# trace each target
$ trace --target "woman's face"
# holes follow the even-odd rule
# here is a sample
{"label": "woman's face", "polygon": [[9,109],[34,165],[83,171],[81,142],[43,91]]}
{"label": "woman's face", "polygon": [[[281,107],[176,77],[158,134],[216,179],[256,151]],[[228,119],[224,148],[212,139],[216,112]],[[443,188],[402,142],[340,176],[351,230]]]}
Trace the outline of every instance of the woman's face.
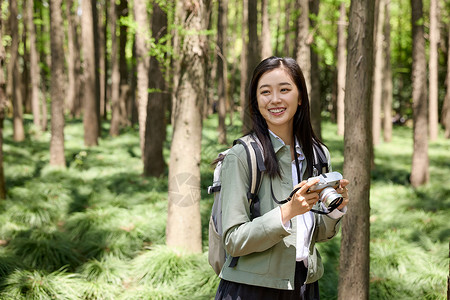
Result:
{"label": "woman's face", "polygon": [[293,118],[301,101],[299,97],[299,92],[297,87],[290,76],[284,68],[277,68],[263,74],[258,81],[257,90],[257,99],[259,111],[266,121],[270,130],[276,133],[280,133],[285,130],[291,131],[293,127]]}

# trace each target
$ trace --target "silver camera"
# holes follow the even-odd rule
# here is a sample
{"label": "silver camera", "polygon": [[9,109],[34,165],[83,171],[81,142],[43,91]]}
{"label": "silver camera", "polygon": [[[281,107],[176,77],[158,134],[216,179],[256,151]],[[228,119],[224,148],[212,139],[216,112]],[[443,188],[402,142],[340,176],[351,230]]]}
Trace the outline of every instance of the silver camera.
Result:
{"label": "silver camera", "polygon": [[344,177],[338,172],[332,172],[328,173],[322,174],[318,176],[309,178],[308,182],[318,178],[320,181],[315,185],[310,188],[309,191],[319,191],[319,199],[329,211],[331,211],[338,207],[343,201],[343,196],[334,189],[339,186],[340,180]]}

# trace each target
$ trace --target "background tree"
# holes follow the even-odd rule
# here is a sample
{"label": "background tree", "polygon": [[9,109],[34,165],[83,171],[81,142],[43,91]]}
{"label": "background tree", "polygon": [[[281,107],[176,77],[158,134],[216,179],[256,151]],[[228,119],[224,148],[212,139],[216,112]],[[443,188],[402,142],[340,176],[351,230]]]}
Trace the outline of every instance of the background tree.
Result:
{"label": "background tree", "polygon": [[417,187],[428,182],[429,177],[428,144],[428,124],[427,89],[426,85],[427,81],[427,72],[425,50],[425,41],[423,19],[423,5],[422,0],[411,0],[411,18],[413,42],[412,84],[413,114],[413,119],[414,123],[413,127],[414,145],[412,160],[412,164],[410,180],[413,187]]}
{"label": "background tree", "polygon": [[344,107],[345,89],[346,67],[347,62],[346,55],[346,41],[347,43],[346,32],[347,25],[346,16],[346,7],[345,2],[341,2],[339,12],[338,34],[337,55],[337,115],[338,135],[344,135],[344,130],[345,126],[344,121],[345,116]]}
{"label": "background tree", "polygon": [[301,68],[305,78],[308,93],[311,93],[311,59],[310,48],[311,40],[309,29],[310,25],[309,20],[309,0],[296,0],[297,7],[300,9],[300,15],[297,20],[297,30],[295,58],[300,67]]}
{"label": "background tree", "polygon": [[50,153],[50,164],[56,166],[65,167],[64,144],[64,101],[65,97],[64,84],[65,80],[64,73],[64,56],[63,43],[64,39],[63,32],[62,9],[62,0],[50,0],[50,21],[51,43],[51,56],[52,60],[51,67],[51,130]]}
{"label": "background tree", "polygon": [[270,31],[270,22],[268,5],[269,0],[262,0],[261,3],[261,23],[262,21],[261,30],[261,59],[264,59],[268,57],[272,56],[271,36]]}
{"label": "background tree", "polygon": [[[154,176],[158,177],[164,174],[166,166],[164,159],[163,152],[164,143],[166,139],[166,112],[170,99],[165,76],[164,61],[168,58],[161,51],[153,54],[150,58],[150,64],[148,76],[150,92],[148,95],[148,99],[146,123],[144,153],[144,175],[149,176]],[[156,45],[163,47],[166,39],[168,22],[166,13],[158,3],[154,1],[151,23],[152,37]]]}
{"label": "background tree", "polygon": [[[6,85],[4,73],[4,69],[6,56],[6,52],[2,42],[0,45],[0,199],[6,199],[6,188],[4,171],[3,162],[3,131],[5,114],[6,100],[7,102],[6,91]],[[3,39],[3,16],[2,5],[0,5],[0,41],[4,40]]]}
{"label": "background tree", "polygon": [[390,4],[391,0],[385,0],[385,9],[384,28],[383,26],[384,34],[384,39],[383,50],[384,54],[383,67],[383,82],[382,86],[383,90],[382,95],[383,119],[383,138],[385,142],[390,142],[392,139],[392,108],[393,96],[392,98],[393,91],[392,78],[391,55],[391,37],[390,14]]}
{"label": "background tree", "polygon": [[241,111],[240,116],[243,123],[242,128],[242,132],[245,133],[249,131],[251,127],[251,122],[250,115],[247,111],[248,107],[248,101],[246,96],[248,75],[248,50],[246,46],[248,43],[248,18],[249,6],[248,2],[251,0],[242,0],[242,13],[241,34],[242,46],[240,58],[240,96],[239,96],[241,107]]}
{"label": "background tree", "polygon": [[431,141],[435,141],[438,136],[439,123],[438,116],[438,84],[439,86],[438,77],[439,55],[438,46],[440,38],[439,4],[439,0],[430,0],[430,17],[429,40],[429,61],[428,65],[429,79],[429,114],[428,118],[429,124],[429,137]]}
{"label": "background tree", "polygon": [[[311,120],[313,129],[316,135],[321,139],[321,112],[320,79],[319,56],[315,49],[311,49],[310,53],[311,65],[311,91],[309,91],[309,94],[311,106]],[[311,27],[315,32],[315,28],[317,25],[316,19],[319,13],[319,8],[320,0],[313,0],[309,2],[310,18],[309,22]],[[313,39],[313,35],[311,34],[312,38],[310,43],[317,42]]]}
{"label": "background tree", "polygon": [[36,45],[36,31],[34,21],[34,1],[30,1],[26,7],[27,12],[26,16],[27,20],[26,20],[28,31],[28,37],[30,52],[30,69],[29,67],[31,86],[31,102],[33,117],[33,122],[36,128],[42,131],[41,111],[40,90],[39,92],[40,84],[40,72],[38,62],[39,57]]}
{"label": "background tree", "polygon": [[200,211],[200,161],[203,102],[206,96],[205,83],[205,68],[208,48],[206,36],[201,32],[207,28],[210,5],[209,0],[193,2],[185,0],[177,2],[177,14],[176,24],[182,28],[182,33],[190,32],[181,36],[181,47],[179,57],[181,65],[179,77],[179,84],[176,91],[176,101],[173,107],[173,134],[170,154],[169,177],[169,202],[166,232],[166,242],[168,246],[181,247],[193,252],[202,252],[202,245]]}
{"label": "background tree", "polygon": [[227,89],[228,85],[227,72],[227,51],[226,53],[227,45],[227,24],[228,0],[224,0],[218,2],[217,40],[217,84],[218,104],[217,102],[219,124],[218,125],[218,140],[220,144],[227,144],[227,139],[225,122],[227,110],[226,106],[228,102],[228,93]]}
{"label": "background tree", "polygon": [[84,125],[84,141],[86,146],[94,146],[98,145],[98,139],[100,135],[99,128],[99,108],[97,95],[96,72],[95,54],[94,33],[94,28],[93,9],[92,4],[96,1],[86,0],[81,0],[82,14],[82,33],[83,67],[85,83],[84,84],[85,87],[84,92],[84,115],[83,119]]}
{"label": "background tree", "polygon": [[[441,117],[441,121],[443,125],[445,130],[444,134],[445,138],[449,139],[450,137],[450,62],[449,64],[450,58],[450,46],[448,46],[447,49],[447,62],[446,83],[446,92],[444,100]],[[450,23],[449,21],[448,28],[448,45],[450,45]]]}
{"label": "background tree", "polygon": [[369,299],[370,235],[370,224],[369,220],[370,212],[369,197],[371,176],[372,130],[371,118],[372,114],[372,104],[373,48],[374,12],[374,2],[370,0],[352,0],[350,8],[347,50],[348,50],[346,78],[345,103],[344,164],[343,171],[345,176],[351,183],[349,190],[350,201],[346,216],[342,221],[341,257],[340,257],[338,299]]}
{"label": "background tree", "polygon": [[8,95],[11,95],[13,107],[13,119],[14,141],[23,141],[25,138],[25,131],[23,121],[23,103],[19,65],[19,40],[18,7],[17,0],[10,0],[9,5],[10,12],[9,23],[11,33],[11,37],[10,58],[8,68],[8,86],[7,91]]}
{"label": "background tree", "polygon": [[[123,115],[127,113],[121,111],[120,98],[121,72],[120,74],[118,39],[117,38],[117,9],[115,0],[111,0],[109,4],[109,19],[111,38],[111,53],[110,57],[111,73],[111,115],[110,136],[116,136],[120,134],[119,130],[123,119]],[[137,66],[138,79],[139,77],[139,66],[142,61],[139,55],[142,54],[137,52],[142,50],[140,49],[135,51],[138,56],[137,61],[138,68]],[[147,54],[146,48],[144,49],[145,56]],[[145,92],[146,94],[147,85],[145,85]],[[136,4],[139,8],[140,3]],[[139,36],[141,33],[137,33]]]}

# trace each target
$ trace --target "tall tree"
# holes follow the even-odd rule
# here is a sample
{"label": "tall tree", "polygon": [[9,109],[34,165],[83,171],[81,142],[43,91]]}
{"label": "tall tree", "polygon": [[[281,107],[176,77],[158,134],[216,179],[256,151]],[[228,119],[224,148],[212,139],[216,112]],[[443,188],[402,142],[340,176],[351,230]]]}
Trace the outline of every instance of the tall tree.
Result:
{"label": "tall tree", "polygon": [[[108,14],[111,36],[111,52],[110,56],[111,74],[111,113],[110,130],[109,134],[112,136],[118,136],[122,118],[123,112],[121,114],[120,99],[120,85],[121,77],[119,61],[119,48],[117,34],[117,9],[115,0],[110,0]],[[142,75],[139,71],[139,64],[141,64],[142,60],[140,56],[142,53],[137,53],[138,75],[140,74],[146,79],[147,75]],[[146,97],[147,84],[145,84],[143,97]],[[147,57],[147,49],[143,49],[143,52]],[[136,5],[139,7],[140,3],[141,2],[137,1]],[[139,24],[138,28],[141,28],[142,24]],[[146,26],[143,26],[142,31]],[[137,35],[142,34],[138,32]],[[145,39],[144,41],[144,47],[145,45]],[[141,125],[140,128],[144,128]],[[143,70],[144,72],[148,69]]]}
{"label": "tall tree", "polygon": [[[136,109],[136,105],[129,96],[130,84],[128,67],[127,63],[126,50],[128,38],[128,26],[124,22],[120,22],[119,29],[119,59],[120,81],[120,108],[121,124],[125,125],[129,124],[129,120],[132,116],[133,109]],[[128,4],[128,0],[120,0],[118,6],[118,13],[119,19],[127,18],[129,13]]]}
{"label": "tall tree", "polygon": [[[447,48],[447,62],[446,83],[446,92],[444,100],[444,102],[441,115],[441,121],[443,125],[445,130],[444,134],[445,138],[449,139],[450,137],[450,62],[450,46],[448,47]],[[450,22],[448,25],[448,45],[450,45]]]}
{"label": "tall tree", "polygon": [[[146,119],[144,153],[143,157],[144,169],[144,175],[149,176],[154,176],[158,177],[164,174],[166,166],[163,155],[163,149],[166,138],[166,110],[170,100],[169,94],[167,87],[164,71],[164,61],[159,62],[167,57],[157,57],[153,54],[150,59],[150,64],[148,77],[149,79],[149,87],[151,91],[148,96],[147,115]],[[151,23],[152,37],[157,45],[164,43],[164,38],[166,37],[168,24],[167,15],[157,2],[153,2],[153,6],[152,19]]]}
{"label": "tall tree", "polygon": [[344,159],[344,177],[351,181],[350,199],[354,199],[349,204],[347,213],[342,222],[342,229],[341,252],[340,261],[338,295],[339,299],[369,299],[370,233],[369,222],[370,211],[369,198],[370,186],[372,143],[371,121],[372,113],[371,101],[372,97],[373,55],[374,5],[373,0],[353,0],[350,7],[347,51],[348,50],[346,78],[345,108]]}
{"label": "tall tree", "polygon": [[413,119],[414,123],[413,128],[414,144],[412,160],[412,166],[410,180],[413,187],[417,187],[428,182],[429,176],[428,143],[428,125],[427,88],[426,84],[427,80],[427,70],[425,50],[425,41],[423,19],[423,5],[422,0],[411,0],[411,15],[413,42],[412,63],[412,79]]}
{"label": "tall tree", "polygon": [[296,60],[303,72],[305,79],[308,93],[312,92],[311,91],[311,55],[310,50],[311,38],[309,30],[310,25],[309,18],[309,0],[296,0],[297,5],[300,10],[300,15],[297,21],[296,52],[295,56]]}
{"label": "tall tree", "polygon": [[62,8],[62,0],[50,0],[50,25],[51,47],[51,117],[51,131],[50,154],[50,164],[56,166],[65,167],[64,144],[64,100],[65,96],[64,85],[65,80],[64,63],[64,55],[63,44],[64,38],[63,31]]}
{"label": "tall tree", "polygon": [[375,56],[374,67],[373,90],[373,115],[372,120],[373,144],[377,146],[380,142],[381,128],[381,113],[382,95],[383,65],[383,42],[384,8],[385,10],[384,0],[377,0],[375,13],[376,13],[374,31],[375,29]]}
{"label": "tall tree", "polygon": [[228,101],[227,97],[228,97],[227,89],[228,85],[227,74],[227,55],[226,51],[227,47],[226,43],[227,39],[226,28],[227,30],[227,14],[228,0],[219,1],[218,8],[217,35],[217,77],[218,109],[218,113],[219,121],[218,128],[219,144],[227,144],[227,139],[225,122],[226,116],[226,106]]}
{"label": "tall tree", "polygon": [[28,37],[30,52],[30,66],[31,94],[31,99],[33,118],[33,122],[36,128],[42,131],[41,113],[40,111],[41,107],[41,103],[39,95],[40,77],[40,72],[38,62],[38,53],[36,45],[36,31],[34,21],[34,3],[33,1],[26,6],[27,13],[26,15],[27,19]]}
{"label": "tall tree", "polygon": [[[0,45],[0,199],[6,199],[6,188],[4,172],[3,165],[3,131],[5,112],[5,108],[7,100],[6,93],[6,85],[4,71],[4,67],[6,56],[6,52],[2,42]],[[0,41],[4,40],[3,39],[3,20],[2,7],[0,4]]]}
{"label": "tall tree", "polygon": [[262,21],[261,32],[261,58],[264,59],[268,57],[272,56],[271,37],[270,30],[270,26],[269,13],[268,6],[269,0],[262,0],[261,3],[261,16]]}
{"label": "tall tree", "polygon": [[11,34],[10,61],[9,59],[8,72],[9,83],[7,89],[12,98],[13,108],[13,137],[14,141],[23,141],[25,138],[25,131],[23,121],[23,104],[22,93],[20,85],[21,81],[19,67],[19,41],[18,6],[17,0],[10,0],[9,6],[10,12],[9,23]]}
{"label": "tall tree", "polygon": [[137,94],[138,110],[139,130],[141,153],[144,153],[145,131],[146,126],[147,106],[148,101],[149,75],[153,76],[156,74],[149,74],[149,65],[150,61],[149,50],[149,40],[150,36],[146,2],[142,0],[134,0],[134,15],[137,26],[136,31],[135,43],[136,47],[137,73]]}
{"label": "tall tree", "polygon": [[184,0],[176,3],[177,17],[175,23],[182,29],[183,33],[189,32],[180,36],[181,50],[179,54],[179,58],[181,65],[179,77],[179,83],[175,92],[176,100],[173,106],[173,134],[170,154],[169,177],[169,202],[166,232],[166,242],[168,246],[181,247],[193,252],[200,253],[202,249],[200,209],[200,162],[201,146],[202,116],[203,102],[206,96],[205,83],[205,69],[208,47],[207,38],[202,32],[207,28],[210,5],[210,0],[200,0],[195,2]]}
{"label": "tall tree", "polygon": [[99,128],[99,118],[98,103],[96,87],[97,87],[96,80],[94,37],[94,27],[93,10],[92,5],[96,1],[86,0],[82,0],[81,4],[82,10],[82,45],[83,55],[85,87],[84,92],[84,116],[83,120],[84,124],[84,142],[86,146],[94,146],[98,145],[98,139],[100,135]]}
{"label": "tall tree", "polygon": [[344,135],[344,131],[345,125],[344,126],[345,114],[344,106],[345,90],[346,66],[347,62],[346,49],[346,44],[347,40],[346,35],[347,30],[346,29],[347,25],[346,18],[346,6],[343,0],[340,5],[339,13],[338,34],[337,59],[337,119],[338,135]]}
{"label": "tall tree", "polygon": [[246,46],[248,38],[248,1],[250,0],[242,0],[242,15],[241,34],[242,44],[240,66],[240,94],[241,114],[240,116],[243,123],[242,128],[243,133],[247,133],[251,127],[251,120],[249,112],[248,114],[249,105],[248,100],[246,96],[248,75],[248,50]]}
{"label": "tall tree", "polygon": [[391,38],[390,15],[390,0],[385,0],[385,7],[384,30],[384,43],[383,50],[384,54],[383,75],[383,91],[382,95],[383,117],[383,138],[385,142],[390,142],[392,139],[392,109],[393,89],[392,78],[391,55]]}
{"label": "tall tree", "polygon": [[75,13],[78,3],[74,9],[74,4],[73,0],[67,0],[66,5],[66,13],[68,21],[68,30],[67,34],[68,52],[67,63],[68,71],[67,69],[68,77],[67,98],[66,103],[72,117],[79,117],[81,114],[81,68],[79,35],[77,29],[79,24],[78,19],[78,15]]}
{"label": "tall tree", "polygon": [[293,47],[291,47],[291,44],[293,44],[293,40],[291,38],[291,27],[290,23],[291,23],[292,8],[293,6],[292,1],[288,0],[285,0],[285,22],[284,26],[285,31],[284,36],[284,48],[282,52],[282,56],[285,56],[294,57],[293,51]]}
{"label": "tall tree", "polygon": [[438,83],[439,59],[438,46],[440,38],[439,19],[439,0],[430,0],[430,18],[429,41],[429,118],[428,116],[429,124],[429,137],[432,142],[438,138],[439,119],[438,121],[438,99],[439,81]]}
{"label": "tall tree", "polygon": [[[311,65],[311,89],[309,93],[311,105],[311,120],[313,129],[316,135],[321,139],[321,106],[320,87],[319,56],[317,52],[311,49],[310,53]],[[309,1],[310,11],[310,19],[309,21],[312,28],[315,28],[316,24],[316,17],[318,17],[320,0],[313,0]]]}

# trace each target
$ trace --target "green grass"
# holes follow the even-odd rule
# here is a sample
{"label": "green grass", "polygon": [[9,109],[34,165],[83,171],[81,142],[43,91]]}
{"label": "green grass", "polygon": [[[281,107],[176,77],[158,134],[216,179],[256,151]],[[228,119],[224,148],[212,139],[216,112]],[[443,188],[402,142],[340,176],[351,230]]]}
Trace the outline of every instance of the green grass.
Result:
{"label": "green grass", "polygon": [[[10,120],[5,120],[4,141],[4,164],[8,193],[6,201],[0,201],[0,299],[213,299],[218,283],[217,277],[207,263],[207,235],[209,214],[213,199],[205,191],[211,182],[213,170],[210,163],[240,135],[239,120],[234,121],[235,126],[228,126],[228,145],[217,145],[217,118],[213,116],[204,121],[201,164],[203,255],[194,255],[173,250],[165,246],[165,232],[167,213],[167,173],[160,178],[145,178],[141,176],[142,168],[137,130],[128,127],[118,138],[107,137],[108,124],[103,124],[104,137],[100,139],[98,147],[86,148],[83,144],[83,126],[79,120],[66,122],[65,143],[66,169],[49,167],[49,132],[37,136],[29,134],[23,143],[12,142],[12,128]],[[370,299],[445,299],[448,270],[448,244],[450,236],[450,141],[442,138],[429,144],[430,166],[430,183],[414,190],[408,183],[412,150],[412,131],[405,127],[395,127],[393,142],[381,144],[375,148],[375,167],[372,171],[371,200],[371,240]],[[325,266],[325,274],[319,283],[322,299],[337,299],[340,235],[336,239],[319,245]],[[328,122],[323,122],[323,139],[330,149],[334,171],[343,171],[343,138],[336,135],[336,126]],[[167,161],[169,156],[170,143],[166,142],[164,153]],[[33,127],[27,118],[27,129]]]}

